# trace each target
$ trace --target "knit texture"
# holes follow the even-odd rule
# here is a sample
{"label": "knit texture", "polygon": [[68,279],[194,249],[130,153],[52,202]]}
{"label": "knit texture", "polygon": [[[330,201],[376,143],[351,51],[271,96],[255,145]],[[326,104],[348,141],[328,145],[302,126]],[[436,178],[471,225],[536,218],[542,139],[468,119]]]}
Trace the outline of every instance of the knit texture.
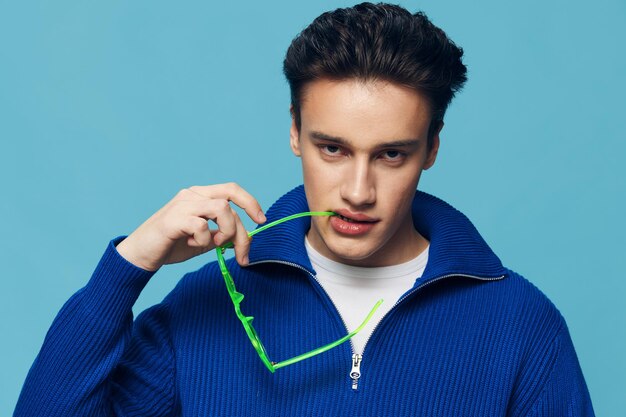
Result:
{"label": "knit texture", "polygon": [[[262,364],[236,316],[216,262],[185,275],[164,301],[132,319],[132,306],[152,274],[127,262],[114,248],[125,236],[112,239],[87,285],[68,300],[56,317],[26,380],[14,416],[355,416],[593,416],[591,401],[565,321],[557,309],[532,283],[503,266],[466,217],[440,199],[418,191],[413,204],[414,227],[431,242],[429,260],[422,278],[380,322],[364,348],[358,389],[353,391],[350,376],[352,351],[349,342],[312,358],[270,373]],[[341,338],[347,331],[333,304],[316,281],[304,244],[304,235],[310,226],[310,218],[299,218],[254,236],[249,267],[241,268],[232,258],[227,262],[239,291],[245,295],[241,310],[255,317],[254,324],[270,356],[276,363]],[[268,221],[308,209],[302,185],[283,196],[267,213]]]}

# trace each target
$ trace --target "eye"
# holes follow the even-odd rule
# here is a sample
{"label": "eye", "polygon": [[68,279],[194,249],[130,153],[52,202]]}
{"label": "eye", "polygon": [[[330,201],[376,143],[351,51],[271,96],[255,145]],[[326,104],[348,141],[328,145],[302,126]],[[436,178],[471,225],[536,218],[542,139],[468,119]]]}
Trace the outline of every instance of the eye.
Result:
{"label": "eye", "polygon": [[335,155],[339,155],[341,150],[339,146],[326,144],[324,144],[319,146],[322,152],[328,155],[335,156]]}
{"label": "eye", "polygon": [[406,155],[406,154],[396,150],[386,150],[388,151],[384,151],[381,155],[382,158],[387,160],[390,161],[399,161],[403,159]]}

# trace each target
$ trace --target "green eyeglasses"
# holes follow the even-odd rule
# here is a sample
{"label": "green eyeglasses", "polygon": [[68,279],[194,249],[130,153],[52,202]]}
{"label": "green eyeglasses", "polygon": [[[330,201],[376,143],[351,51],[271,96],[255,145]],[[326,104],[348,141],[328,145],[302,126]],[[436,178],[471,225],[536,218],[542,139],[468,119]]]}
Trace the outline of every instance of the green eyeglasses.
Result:
{"label": "green eyeglasses", "polygon": [[[233,280],[226,266],[223,254],[227,248],[232,248],[233,244],[229,243],[216,248],[217,259],[228,291],[233,303],[236,314],[240,320],[254,348],[257,352],[261,360],[272,373],[277,369],[296,363],[322,353],[335,347],[347,341],[357,334],[369,321],[375,312],[382,303],[382,299],[376,303],[360,326],[340,339],[328,344],[308,352],[280,362],[274,362],[270,360],[266,351],[256,331],[252,325],[253,317],[244,315],[241,311],[240,304],[245,296],[237,291]],[[258,228],[253,231],[248,233],[249,237],[286,221],[301,217],[310,216],[330,216],[337,215],[333,212],[304,212],[285,217]]]}

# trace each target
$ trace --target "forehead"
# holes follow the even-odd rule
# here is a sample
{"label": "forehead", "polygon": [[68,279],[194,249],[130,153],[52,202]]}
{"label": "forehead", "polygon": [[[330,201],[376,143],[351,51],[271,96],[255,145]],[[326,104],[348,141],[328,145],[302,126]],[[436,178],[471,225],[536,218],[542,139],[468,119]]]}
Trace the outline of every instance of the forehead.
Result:
{"label": "forehead", "polygon": [[310,83],[304,89],[300,105],[301,113],[301,134],[306,135],[312,132],[321,132],[330,136],[342,137],[351,142],[375,146],[379,142],[386,142],[399,139],[413,138],[426,140],[431,117],[430,105],[424,95],[407,87],[387,81],[365,81],[356,79],[340,80],[321,79]]}

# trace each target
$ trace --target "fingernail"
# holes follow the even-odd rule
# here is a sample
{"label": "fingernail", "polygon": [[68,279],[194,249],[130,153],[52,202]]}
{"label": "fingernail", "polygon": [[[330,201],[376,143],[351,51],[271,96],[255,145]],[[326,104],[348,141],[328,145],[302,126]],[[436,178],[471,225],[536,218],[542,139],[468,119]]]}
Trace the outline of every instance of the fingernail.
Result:
{"label": "fingernail", "polygon": [[243,260],[243,264],[246,265],[250,264],[249,263],[249,258],[247,254],[246,256],[244,256]]}
{"label": "fingernail", "polygon": [[257,216],[257,217],[260,221],[264,223],[265,222],[267,221],[266,217],[262,211],[260,211]]}

